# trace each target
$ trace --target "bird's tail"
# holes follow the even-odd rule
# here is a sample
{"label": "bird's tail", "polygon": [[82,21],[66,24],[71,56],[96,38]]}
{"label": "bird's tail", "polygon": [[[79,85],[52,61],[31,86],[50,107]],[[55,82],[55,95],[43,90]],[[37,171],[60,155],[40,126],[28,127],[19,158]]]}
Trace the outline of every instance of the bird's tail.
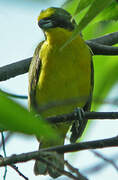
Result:
{"label": "bird's tail", "polygon": [[[56,178],[62,175],[61,174],[57,169],[64,170],[64,154],[54,153],[56,152],[52,152],[50,153],[45,156],[45,160],[49,162],[45,163],[41,161],[37,160],[36,161],[34,167],[34,171],[35,175],[44,175],[49,174],[52,178]],[[40,148],[41,150],[42,146],[42,144]]]}

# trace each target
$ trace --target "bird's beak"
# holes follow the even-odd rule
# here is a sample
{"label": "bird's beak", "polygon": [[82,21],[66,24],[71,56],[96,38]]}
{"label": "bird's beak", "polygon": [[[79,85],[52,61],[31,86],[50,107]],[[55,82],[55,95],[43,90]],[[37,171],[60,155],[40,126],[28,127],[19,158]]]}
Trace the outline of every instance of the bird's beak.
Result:
{"label": "bird's beak", "polygon": [[52,21],[49,19],[42,19],[38,21],[38,24],[40,28],[45,30],[49,28],[53,27]]}

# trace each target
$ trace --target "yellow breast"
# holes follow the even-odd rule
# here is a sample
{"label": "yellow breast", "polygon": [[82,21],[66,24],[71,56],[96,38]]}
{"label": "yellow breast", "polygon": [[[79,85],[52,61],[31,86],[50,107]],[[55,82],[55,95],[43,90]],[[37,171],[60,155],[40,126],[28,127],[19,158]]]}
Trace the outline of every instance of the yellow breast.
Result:
{"label": "yellow breast", "polygon": [[90,94],[91,86],[91,55],[89,49],[83,40],[80,35],[75,39],[62,50],[60,52],[60,49],[64,43],[68,40],[71,35],[71,32],[62,28],[54,28],[45,33],[47,38],[40,49],[39,56],[41,60],[41,67],[40,76],[37,84],[36,91],[36,100],[40,108],[40,111],[45,117],[55,115],[71,112],[77,107],[82,107],[85,105],[88,98]]}

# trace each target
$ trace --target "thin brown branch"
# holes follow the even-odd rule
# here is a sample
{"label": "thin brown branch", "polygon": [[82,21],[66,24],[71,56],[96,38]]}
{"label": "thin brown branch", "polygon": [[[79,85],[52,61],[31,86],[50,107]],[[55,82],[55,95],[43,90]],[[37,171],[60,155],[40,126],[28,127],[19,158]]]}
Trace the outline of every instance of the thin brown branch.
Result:
{"label": "thin brown branch", "polygon": [[83,142],[79,143],[66,145],[62,146],[53,147],[45,149],[45,151],[55,151],[59,153],[67,153],[72,152],[85,150],[92,149],[104,148],[113,147],[117,147],[118,145],[118,136],[115,137],[107,139],[92,141]]}
{"label": "thin brown branch", "polygon": [[67,153],[72,152],[85,150],[92,149],[104,148],[113,147],[117,147],[118,145],[118,138],[117,136],[112,138],[107,139],[92,141],[84,142],[73,144],[66,145],[62,146],[58,146],[44,149],[39,150],[41,151],[36,151],[27,153],[23,153],[18,155],[13,155],[5,158],[1,157],[0,160],[0,164],[1,168],[3,166],[14,164],[17,163],[26,162],[33,159],[37,159],[40,160],[40,158],[44,157],[44,155],[50,152],[55,151],[53,152],[63,153]]}
{"label": "thin brown branch", "polygon": [[[106,120],[111,119],[118,119],[118,112],[84,112],[83,110],[83,117],[91,120],[94,119],[103,119],[101,120],[105,119],[103,120],[108,119]],[[73,113],[61,115],[50,117],[46,119],[48,122],[55,123],[66,122],[75,120],[79,119],[78,115],[74,112],[71,112]]]}
{"label": "thin brown branch", "polygon": [[[118,112],[86,112],[82,111],[82,115],[83,119],[94,120],[98,119],[100,120],[104,120],[104,121],[109,119],[113,119],[118,120]],[[55,116],[49,117],[45,120],[48,121],[50,123],[60,123],[64,122],[62,123],[67,122],[65,123],[69,122],[73,122],[74,120],[79,121],[80,119],[79,114],[74,112],[67,114]],[[38,115],[36,115],[37,117],[38,119]],[[6,128],[5,130],[7,130]]]}
{"label": "thin brown branch", "polygon": [[99,158],[100,158],[113,166],[116,170],[118,173],[118,167],[112,159],[105,157],[105,155],[101,154],[101,153],[94,150],[91,150],[92,153]]}
{"label": "thin brown branch", "polygon": [[[86,168],[82,171],[86,174],[99,173],[99,171],[103,170],[105,167],[106,169],[109,164],[108,162],[104,161],[100,162],[97,163],[92,165],[93,166],[85,167]],[[114,162],[116,162],[118,159],[118,153],[115,154],[110,157],[110,159]]]}
{"label": "thin brown branch", "polygon": [[53,167],[55,170],[61,174],[66,176],[74,180],[88,180],[86,179],[77,179],[79,178],[75,176],[71,173],[65,170],[63,170],[55,165],[56,164],[51,163],[53,162],[46,159],[47,158],[40,157],[40,161],[44,162],[45,163],[49,166]]}
{"label": "thin brown branch", "polygon": [[18,167],[13,164],[14,165],[10,165],[10,167],[14,169],[18,174],[26,180],[29,180],[26,176],[19,171]]}
{"label": "thin brown branch", "polygon": [[84,175],[80,173],[78,169],[73,167],[68,161],[65,161],[65,164],[70,171],[74,173],[75,173],[78,178],[78,180],[86,180],[88,179],[84,176],[82,176]]}
{"label": "thin brown branch", "polygon": [[2,67],[0,67],[0,81],[4,81],[17,76],[28,72],[29,66],[31,61],[31,57],[29,58],[27,58],[23,60],[7,65]]}

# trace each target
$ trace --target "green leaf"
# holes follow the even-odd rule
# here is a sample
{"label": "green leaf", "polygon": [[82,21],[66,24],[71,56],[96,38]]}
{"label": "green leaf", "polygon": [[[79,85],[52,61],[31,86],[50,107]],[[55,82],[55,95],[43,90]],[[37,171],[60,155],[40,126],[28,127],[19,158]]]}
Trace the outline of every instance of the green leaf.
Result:
{"label": "green leaf", "polygon": [[97,1],[99,0],[94,0],[93,2],[84,16],[80,21],[76,28],[75,29],[70,39],[62,46],[61,50],[75,38],[76,38],[77,35],[91,22],[98,14],[110,4],[113,0],[106,0],[102,1],[104,0],[101,0]]}
{"label": "green leaf", "polygon": [[66,3],[63,3],[65,4],[61,6],[68,11],[68,13],[69,11],[71,15],[74,15],[80,1],[81,0],[71,0],[67,1]]}
{"label": "green leaf", "polygon": [[7,97],[1,90],[0,92],[0,127],[14,132],[18,132],[27,134],[31,135],[35,135],[39,138],[43,136],[43,137],[48,139],[50,141],[59,141],[60,138],[59,137],[58,132],[51,128],[51,126],[44,120],[40,117],[35,117],[34,114],[29,112],[24,108],[12,100],[8,98]]}
{"label": "green leaf", "polygon": [[104,0],[101,0],[97,1],[99,0],[94,0],[94,1],[91,5],[84,17],[83,17],[73,33],[73,37],[75,37],[89,24],[100,12],[110,4],[113,0],[106,0],[102,1]]}
{"label": "green leaf", "polygon": [[113,56],[109,57],[105,57],[99,56],[100,57],[95,57],[94,61],[95,71],[95,83],[94,94],[93,103],[94,110],[98,108],[104,101],[104,100],[112,88],[114,84],[118,81],[118,64],[117,57]]}
{"label": "green leaf", "polygon": [[75,14],[75,15],[79,13],[90,5],[93,1],[94,0],[80,0],[76,9]]}
{"label": "green leaf", "polygon": [[98,15],[99,16],[95,18],[95,22],[105,21],[112,20],[118,20],[118,2],[115,1],[113,2],[106,8],[105,8],[103,12]]}

